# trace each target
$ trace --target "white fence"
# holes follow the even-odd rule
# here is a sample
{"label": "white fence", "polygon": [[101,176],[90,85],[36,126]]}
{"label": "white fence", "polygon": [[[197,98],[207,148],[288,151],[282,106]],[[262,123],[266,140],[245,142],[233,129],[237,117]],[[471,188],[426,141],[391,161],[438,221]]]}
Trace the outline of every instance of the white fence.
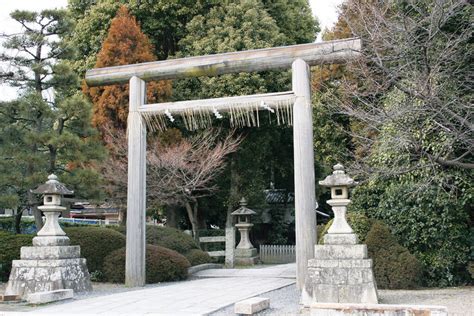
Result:
{"label": "white fence", "polygon": [[265,264],[278,264],[291,263],[296,262],[296,258],[295,245],[260,245],[260,260]]}

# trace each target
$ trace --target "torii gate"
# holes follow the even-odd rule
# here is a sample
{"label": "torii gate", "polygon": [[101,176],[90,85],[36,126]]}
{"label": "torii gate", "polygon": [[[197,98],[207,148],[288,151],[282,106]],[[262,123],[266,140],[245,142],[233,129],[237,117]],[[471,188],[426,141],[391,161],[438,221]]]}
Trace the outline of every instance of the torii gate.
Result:
{"label": "torii gate", "polygon": [[[126,237],[126,272],[125,281],[127,286],[145,286],[145,251],[146,175],[146,124],[151,116],[161,117],[176,114],[184,115],[191,113],[188,119],[193,120],[194,113],[230,112],[231,117],[241,122],[238,110],[251,108],[256,111],[264,109],[280,111],[282,104],[293,104],[293,114],[295,205],[297,285],[301,290],[305,281],[308,260],[314,258],[314,246],[316,242],[315,184],[310,72],[309,66],[334,63],[342,63],[358,57],[361,47],[361,40],[355,38],[342,40],[236,52],[103,68],[88,70],[86,74],[86,83],[90,86],[129,83],[128,150],[127,232]],[[183,78],[201,76],[214,76],[231,73],[252,72],[280,69],[285,69],[292,68],[292,91],[266,94],[155,104],[146,104],[145,81]],[[154,126],[163,127],[164,119],[157,119]],[[248,116],[242,121],[251,121]]]}

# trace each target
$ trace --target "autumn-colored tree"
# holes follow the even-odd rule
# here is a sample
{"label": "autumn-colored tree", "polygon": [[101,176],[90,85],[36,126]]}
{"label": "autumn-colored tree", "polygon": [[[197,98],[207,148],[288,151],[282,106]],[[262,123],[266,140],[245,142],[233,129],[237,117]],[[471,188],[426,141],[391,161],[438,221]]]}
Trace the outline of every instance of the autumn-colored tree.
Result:
{"label": "autumn-colored tree", "polygon": [[[130,15],[126,7],[122,6],[118,11],[116,16],[112,21],[107,36],[97,57],[95,68],[132,64],[152,61],[156,60],[150,40],[141,30],[134,16]],[[127,120],[128,113],[129,91],[128,84],[99,87],[90,87],[84,86],[84,91],[92,100],[94,104],[93,120],[93,124],[100,128],[107,125],[116,128],[125,129]],[[147,102],[161,102],[167,99],[171,94],[171,85],[169,81],[160,81],[147,83]]]}

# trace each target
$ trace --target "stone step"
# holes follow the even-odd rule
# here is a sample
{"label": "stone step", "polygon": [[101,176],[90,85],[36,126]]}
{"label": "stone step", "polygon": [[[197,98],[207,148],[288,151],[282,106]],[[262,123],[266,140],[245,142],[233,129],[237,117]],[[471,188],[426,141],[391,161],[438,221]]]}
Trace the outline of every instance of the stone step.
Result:
{"label": "stone step", "polygon": [[27,295],[27,299],[28,303],[33,304],[43,304],[52,302],[62,300],[73,298],[73,290],[71,289],[62,289],[60,290],[49,291],[33,293]]}
{"label": "stone step", "polygon": [[248,315],[252,315],[270,307],[270,300],[269,298],[259,297],[254,297],[235,303],[234,308],[234,313],[239,314]]}
{"label": "stone step", "polygon": [[367,246],[363,244],[356,245],[315,245],[315,259],[367,259],[368,257],[367,250]]}

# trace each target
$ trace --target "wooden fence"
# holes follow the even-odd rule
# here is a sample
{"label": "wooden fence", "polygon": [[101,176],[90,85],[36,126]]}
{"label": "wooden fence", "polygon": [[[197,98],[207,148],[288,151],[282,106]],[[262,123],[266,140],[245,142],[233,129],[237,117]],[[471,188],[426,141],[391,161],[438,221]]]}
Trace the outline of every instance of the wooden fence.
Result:
{"label": "wooden fence", "polygon": [[265,264],[278,264],[291,263],[296,262],[296,256],[295,245],[260,245],[260,260]]}

